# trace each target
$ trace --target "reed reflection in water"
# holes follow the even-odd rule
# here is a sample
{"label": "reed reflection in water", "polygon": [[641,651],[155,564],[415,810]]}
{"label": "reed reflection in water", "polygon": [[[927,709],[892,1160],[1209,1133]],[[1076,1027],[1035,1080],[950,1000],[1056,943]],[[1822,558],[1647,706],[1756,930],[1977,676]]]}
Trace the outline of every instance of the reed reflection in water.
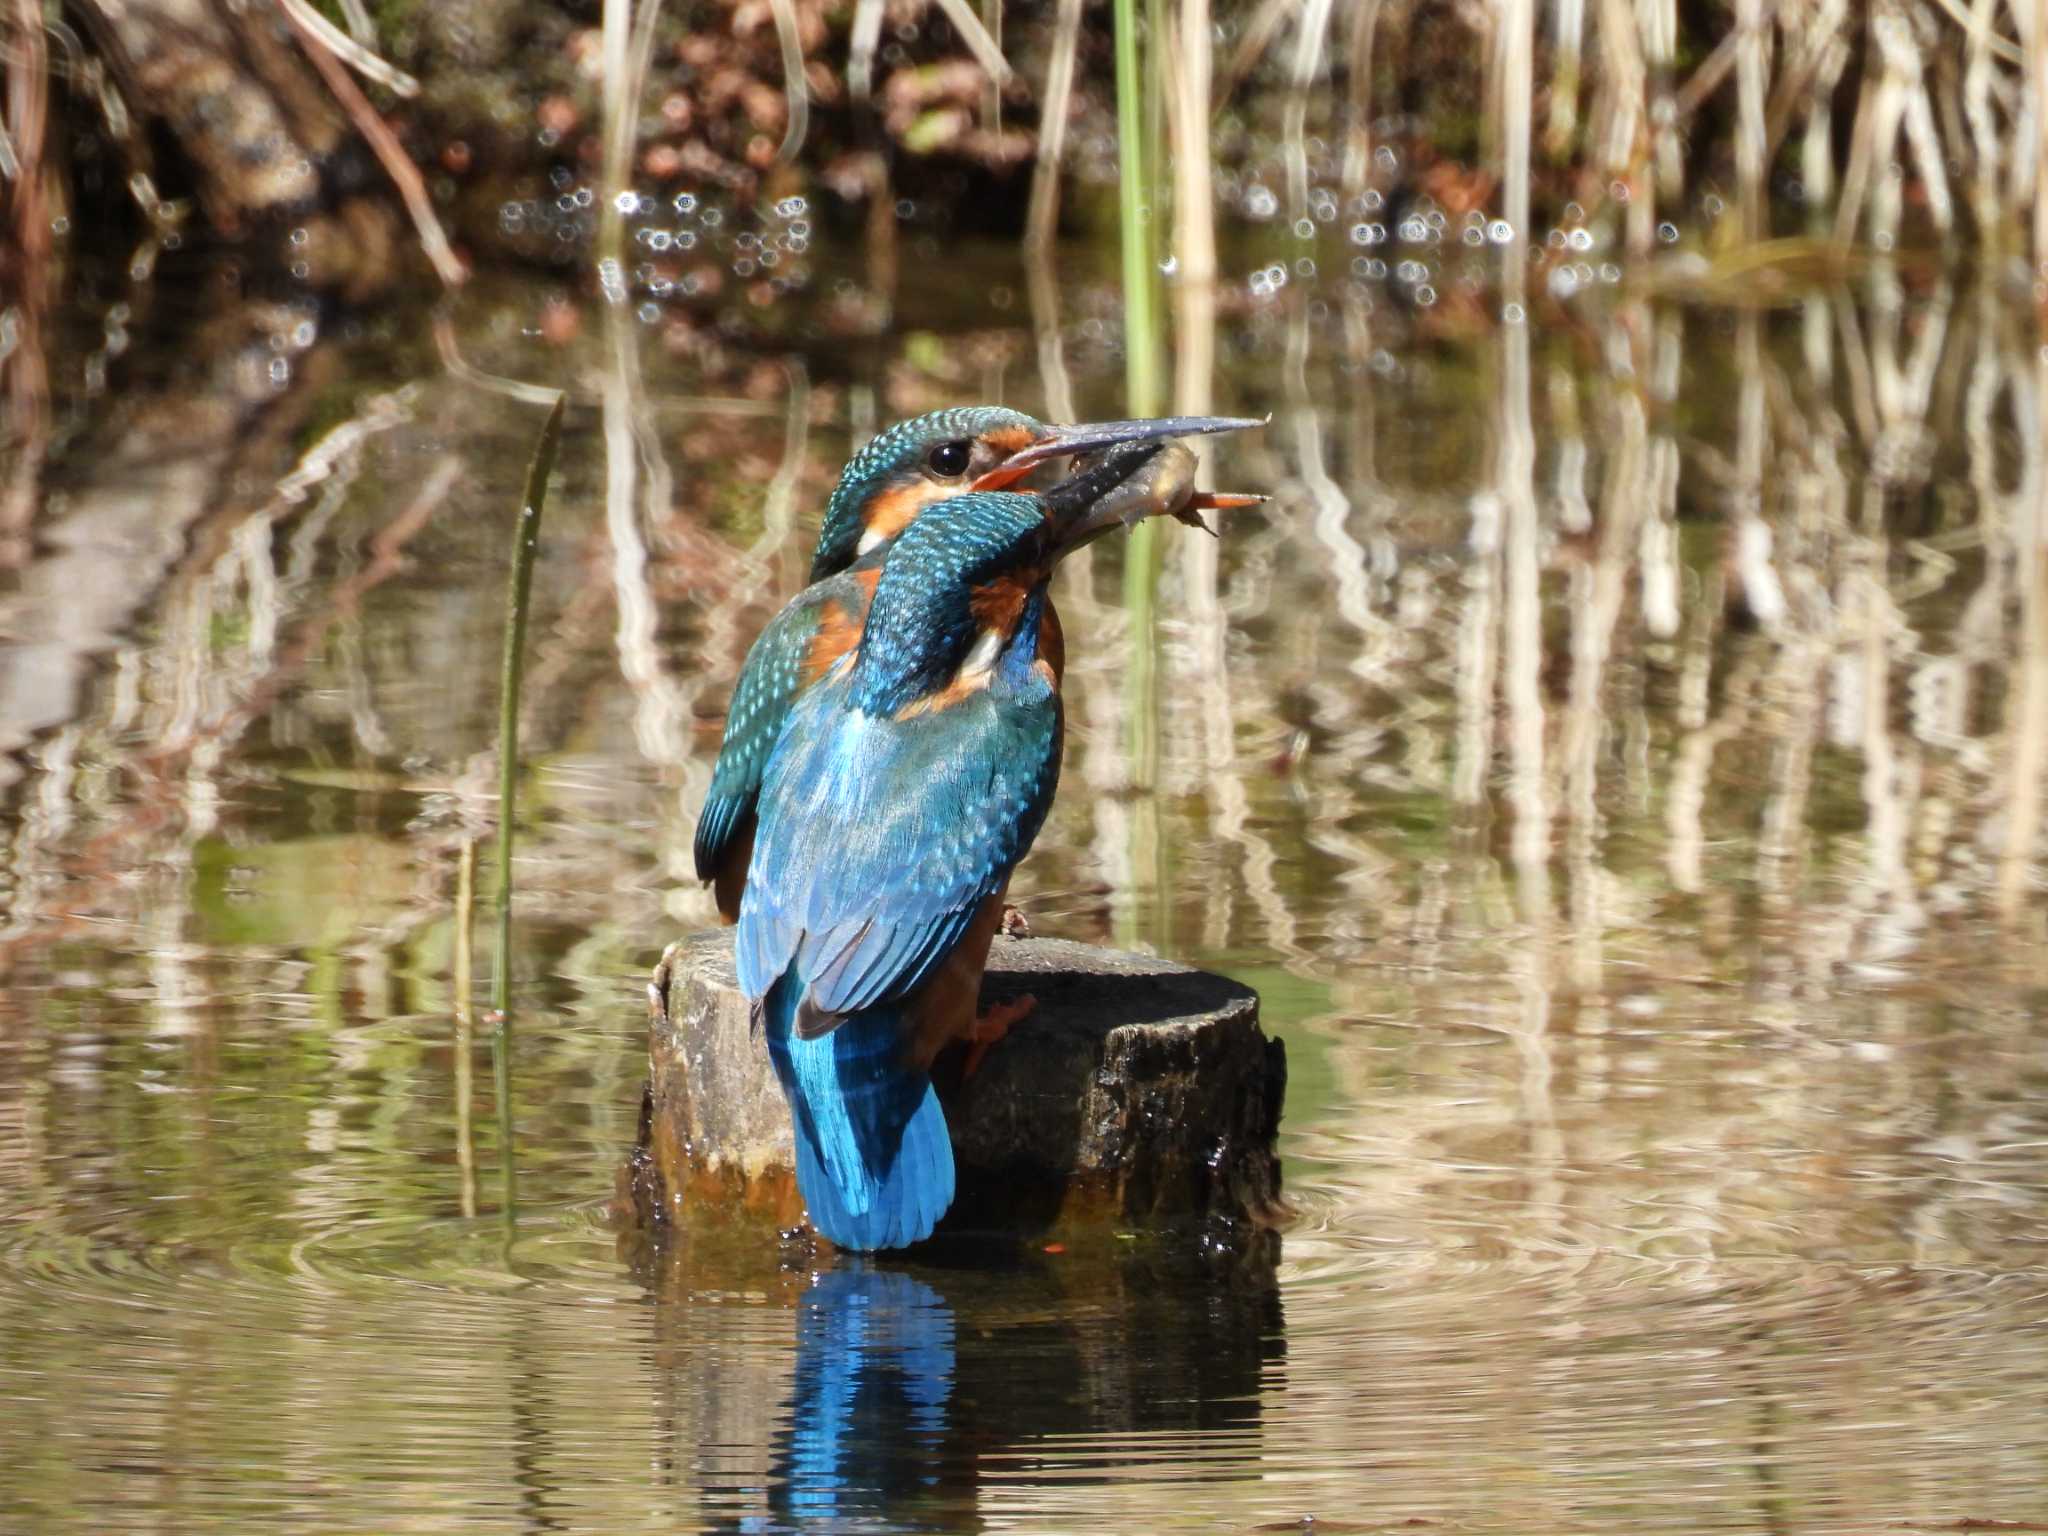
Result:
{"label": "reed reflection in water", "polygon": [[[1177,398],[1275,421],[1211,451],[1213,482],[1277,493],[1213,544],[1171,528],[1158,591],[1157,731],[1130,722],[1121,551],[1105,544],[1063,576],[1072,732],[1065,790],[1015,892],[1041,932],[1136,939],[1253,982],[1289,1046],[1291,1228],[1272,1284],[1241,1287],[1054,1254],[1032,1268],[784,1271],[766,1254],[622,1264],[595,1218],[635,1125],[645,970],[672,931],[712,920],[687,852],[723,702],[749,638],[796,584],[831,475],[876,423],[971,397],[1082,417],[1120,413],[1116,293],[993,264],[963,296],[938,277],[896,296],[897,333],[862,345],[675,334],[612,314],[560,349],[525,333],[545,294],[484,281],[443,328],[307,336],[299,314],[226,300],[199,319],[137,309],[106,389],[52,383],[32,542],[0,600],[5,908],[0,934],[0,1441],[0,1510],[31,1529],[100,1528],[138,1510],[221,1528],[308,1519],[342,1486],[365,1521],[654,1529],[812,1524],[817,1500],[879,1526],[1429,1520],[1471,1529],[1856,1531],[2048,1518],[2048,1270],[2040,808],[2048,740],[2042,357],[2033,319],[1984,282],[1875,262],[1836,288],[1695,276],[1527,295],[1519,320],[1450,271],[1423,308],[1386,285],[1317,280],[1174,302]],[[488,832],[505,522],[538,415],[509,380],[567,376],[579,385],[537,576],[518,836],[520,1225],[507,1255],[490,1209],[494,1116],[470,1094],[455,911],[493,896],[464,853]],[[1142,786],[1122,744],[1150,735],[1157,765]],[[997,279],[1032,311],[982,303]]]}

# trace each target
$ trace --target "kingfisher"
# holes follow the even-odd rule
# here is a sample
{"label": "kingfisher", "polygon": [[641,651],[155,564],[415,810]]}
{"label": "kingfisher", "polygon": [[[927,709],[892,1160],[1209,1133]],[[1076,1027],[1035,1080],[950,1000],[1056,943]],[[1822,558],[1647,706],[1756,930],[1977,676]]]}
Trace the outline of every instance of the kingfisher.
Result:
{"label": "kingfisher", "polygon": [[[992,404],[941,409],[894,425],[871,440],[847,463],[828,502],[808,577],[811,585],[777,613],[751,647],[741,667],[694,843],[697,877],[713,883],[718,911],[728,924],[738,919],[754,836],[756,804],[763,770],[795,699],[853,646],[861,631],[888,545],[922,514],[962,494],[1009,489],[1051,458],[1100,454],[1154,439],[1231,431],[1261,424],[1251,419],[1187,417],[1065,425],[1044,423],[1024,413]],[[1057,614],[1049,605],[1038,627],[1040,649],[1057,679],[1063,673],[1064,645]],[[1173,515],[1199,517],[1198,506],[1240,505],[1246,499],[1194,497]]]}
{"label": "kingfisher", "polygon": [[[904,1246],[927,1237],[955,1193],[950,1136],[929,1075],[938,1052],[960,1036],[983,1037],[972,1003],[1009,879],[1043,824],[1059,778],[1063,727],[1058,671],[1041,651],[1053,568],[1071,552],[1118,525],[1199,505],[1239,505],[1247,498],[1194,496],[1188,451],[1135,422],[1087,467],[1042,493],[974,489],[934,504],[893,536],[880,560],[830,579],[836,594],[819,599],[815,635],[842,635],[790,693],[760,775],[751,858],[737,920],[736,966],[794,1119],[798,1183],[814,1229],[840,1247],[863,1250]],[[861,584],[865,601],[852,603],[846,583]]]}

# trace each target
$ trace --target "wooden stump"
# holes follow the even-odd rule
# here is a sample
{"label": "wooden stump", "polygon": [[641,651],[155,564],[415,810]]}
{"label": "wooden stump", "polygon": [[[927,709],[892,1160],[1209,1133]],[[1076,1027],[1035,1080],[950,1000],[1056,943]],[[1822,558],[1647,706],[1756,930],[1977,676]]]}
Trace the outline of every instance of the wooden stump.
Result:
{"label": "wooden stump", "polygon": [[[1285,1086],[1285,1048],[1259,1029],[1257,994],[1235,982],[1150,957],[1059,940],[998,938],[984,980],[983,1005],[1030,993],[1038,1004],[963,1083],[957,1059],[942,1057],[934,1074],[953,1139],[959,1192],[939,1231],[1037,1237],[1108,1228],[1178,1230],[1237,1246],[1271,1227],[1280,1210],[1276,1133]],[[694,935],[669,947],[650,982],[650,1069],[638,1146],[620,1175],[622,1206],[642,1226],[727,1220],[743,1212],[789,1227],[800,1221],[789,1113],[735,977],[731,929]]]}

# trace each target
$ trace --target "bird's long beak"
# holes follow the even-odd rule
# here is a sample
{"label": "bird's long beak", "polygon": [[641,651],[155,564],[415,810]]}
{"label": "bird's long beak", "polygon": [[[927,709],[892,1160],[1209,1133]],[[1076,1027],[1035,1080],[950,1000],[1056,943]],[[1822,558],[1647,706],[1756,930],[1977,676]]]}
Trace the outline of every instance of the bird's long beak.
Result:
{"label": "bird's long beak", "polygon": [[1015,483],[1040,464],[1062,456],[1091,453],[1168,438],[1220,433],[1265,425],[1265,419],[1188,416],[1050,426],[1046,436],[1007,458],[981,476],[973,485],[973,490],[1001,490]]}

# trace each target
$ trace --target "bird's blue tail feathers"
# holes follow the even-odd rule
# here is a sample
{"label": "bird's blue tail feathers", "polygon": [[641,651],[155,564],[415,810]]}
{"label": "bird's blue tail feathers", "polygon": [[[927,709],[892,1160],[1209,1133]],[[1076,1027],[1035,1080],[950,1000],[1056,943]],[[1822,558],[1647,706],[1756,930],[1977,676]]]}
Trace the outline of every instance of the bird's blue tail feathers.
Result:
{"label": "bird's blue tail feathers", "polygon": [[797,1039],[791,1024],[804,985],[792,965],[765,998],[764,1019],[771,1058],[793,1115],[799,1184],[813,1227],[836,1245],[857,1251],[899,1247],[924,1239],[953,1200],[955,1181],[949,1131],[927,1074],[903,1063],[903,1019],[896,1005],[851,1014],[825,1036]]}

